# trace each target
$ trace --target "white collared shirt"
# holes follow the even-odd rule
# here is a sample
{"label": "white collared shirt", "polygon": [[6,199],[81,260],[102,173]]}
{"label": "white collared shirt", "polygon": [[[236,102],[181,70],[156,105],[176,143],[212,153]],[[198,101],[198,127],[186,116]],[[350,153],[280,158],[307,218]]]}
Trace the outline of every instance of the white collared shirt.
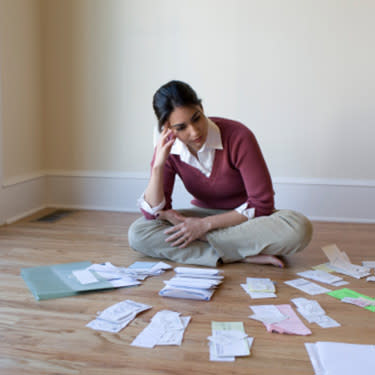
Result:
{"label": "white collared shirt", "polygon": [[[223,148],[220,130],[216,124],[212,120],[208,119],[208,123],[207,138],[205,143],[197,153],[197,158],[191,153],[186,145],[176,137],[176,139],[171,149],[171,154],[180,155],[180,160],[193,167],[198,169],[207,177],[209,177],[212,171],[216,150],[222,150]],[[144,192],[137,202],[139,207],[140,208],[153,215],[164,208],[165,204],[165,198],[161,203],[154,207],[152,207],[144,200]],[[247,201],[235,209],[236,211],[250,219],[254,218],[255,214],[255,208],[247,208]],[[156,145],[158,139],[157,134],[154,130],[154,145]]]}
{"label": "white collared shirt", "polygon": [[208,119],[208,125],[207,138],[205,143],[197,153],[197,158],[191,153],[186,145],[177,138],[174,143],[171,149],[171,153],[175,154],[180,156],[180,160],[200,170],[206,177],[210,176],[213,166],[215,154],[215,150],[219,150],[223,149],[221,138],[220,131],[218,127],[212,120]]}

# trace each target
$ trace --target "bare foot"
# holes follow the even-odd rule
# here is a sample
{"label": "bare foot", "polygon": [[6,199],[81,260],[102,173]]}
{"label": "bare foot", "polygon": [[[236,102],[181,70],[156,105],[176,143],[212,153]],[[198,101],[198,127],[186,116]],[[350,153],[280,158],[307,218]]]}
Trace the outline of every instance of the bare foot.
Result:
{"label": "bare foot", "polygon": [[277,267],[284,268],[285,266],[284,262],[276,256],[272,255],[256,255],[254,256],[249,256],[243,259],[241,262],[245,263],[262,264],[270,264]]}

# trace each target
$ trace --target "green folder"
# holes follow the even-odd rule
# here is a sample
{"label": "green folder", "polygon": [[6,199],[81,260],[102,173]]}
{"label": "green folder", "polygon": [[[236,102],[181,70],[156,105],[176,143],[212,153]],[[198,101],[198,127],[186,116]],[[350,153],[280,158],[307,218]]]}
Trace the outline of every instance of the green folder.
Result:
{"label": "green folder", "polygon": [[[72,271],[84,269],[90,266],[93,263],[86,261],[82,262],[79,262],[46,266],[41,266],[21,269],[21,275],[34,296],[36,300],[41,300],[58,298],[76,295],[83,292],[114,288],[107,280],[101,278],[98,282],[87,284],[81,284],[72,273]],[[96,273],[95,275],[99,280],[99,276]]]}

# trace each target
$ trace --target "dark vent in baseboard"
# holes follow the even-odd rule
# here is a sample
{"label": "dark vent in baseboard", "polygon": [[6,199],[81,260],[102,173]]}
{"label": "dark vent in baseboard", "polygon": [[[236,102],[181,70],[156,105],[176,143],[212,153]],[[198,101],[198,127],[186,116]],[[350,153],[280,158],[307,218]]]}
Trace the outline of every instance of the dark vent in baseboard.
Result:
{"label": "dark vent in baseboard", "polygon": [[40,222],[55,222],[64,217],[72,213],[74,211],[70,210],[56,210],[56,211],[41,217],[35,220],[35,221]]}

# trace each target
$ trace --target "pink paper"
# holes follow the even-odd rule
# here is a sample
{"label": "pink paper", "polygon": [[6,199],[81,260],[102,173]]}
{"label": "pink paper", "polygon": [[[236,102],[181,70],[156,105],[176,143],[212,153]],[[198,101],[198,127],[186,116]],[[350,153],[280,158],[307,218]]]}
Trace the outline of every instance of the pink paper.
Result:
{"label": "pink paper", "polygon": [[306,327],[296,314],[292,308],[290,304],[276,305],[277,309],[284,315],[289,317],[281,322],[270,324],[264,324],[269,332],[274,332],[287,334],[304,335],[309,335],[312,333],[309,328]]}

